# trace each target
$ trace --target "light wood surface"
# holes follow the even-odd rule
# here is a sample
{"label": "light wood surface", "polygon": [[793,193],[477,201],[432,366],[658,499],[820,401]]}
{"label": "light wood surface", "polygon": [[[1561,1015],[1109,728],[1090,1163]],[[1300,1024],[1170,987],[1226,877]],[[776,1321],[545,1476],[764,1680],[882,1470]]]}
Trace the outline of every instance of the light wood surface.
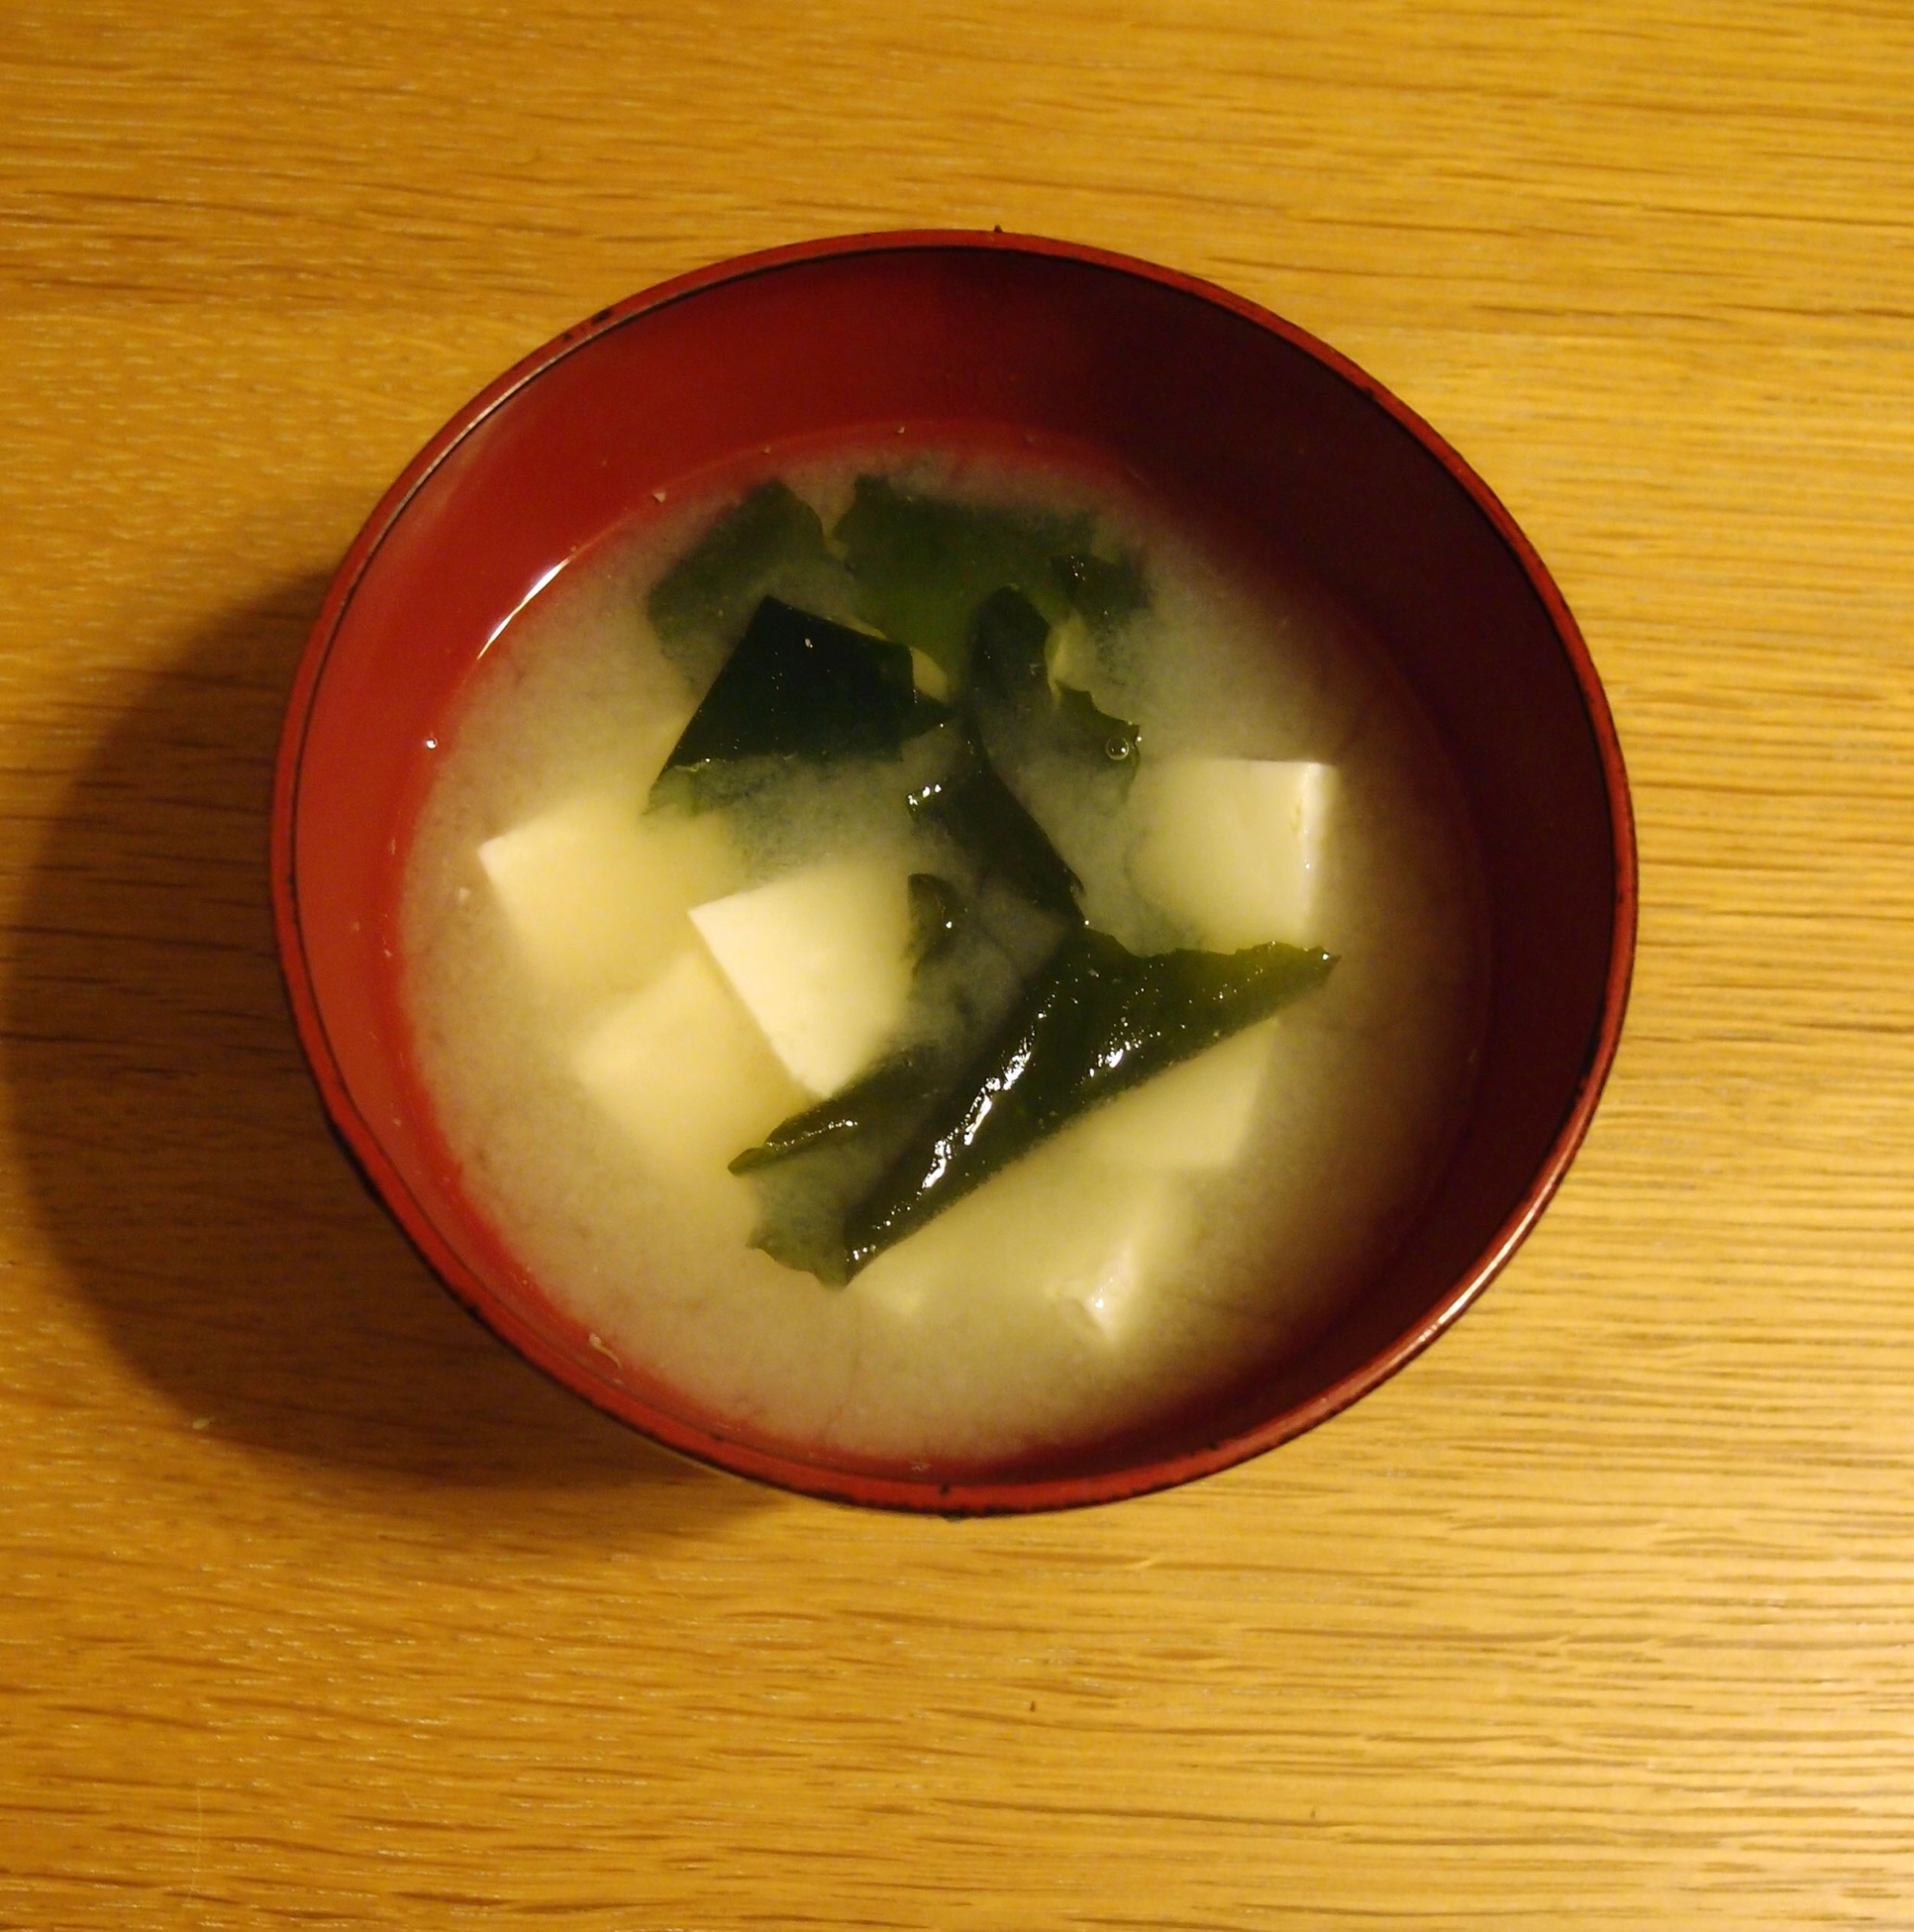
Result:
{"label": "light wood surface", "polygon": [[[6,1119],[0,1179],[0,1925],[68,1927],[1100,1928],[1790,1928],[1914,1923],[1914,9],[1871,5],[955,0],[922,14],[875,0],[425,0],[416,5],[0,5],[0,868]],[[262,821],[279,704],[326,575],[391,474],[471,391],[565,324],[672,272],[750,247],[857,227],[998,224],[1120,247],[1218,278],[1334,341],[1445,431],[1530,530],[1582,619],[1614,704],[1637,792],[1645,899],[1630,1031],[1588,1148],[1536,1237],[1452,1336],[1356,1411],[1259,1463],[1171,1495],[1060,1519],[955,1525],[833,1511],[679,1465],[547,1387],[450,1307],[329,1142],[294,1046],[269,944]]]}

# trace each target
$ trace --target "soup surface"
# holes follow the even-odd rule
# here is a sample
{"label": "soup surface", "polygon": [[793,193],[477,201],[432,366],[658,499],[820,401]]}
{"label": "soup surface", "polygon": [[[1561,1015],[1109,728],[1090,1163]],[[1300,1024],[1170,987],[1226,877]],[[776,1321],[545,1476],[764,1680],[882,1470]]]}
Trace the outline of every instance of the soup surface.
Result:
{"label": "soup surface", "polygon": [[[1463,809],[1434,735],[1375,644],[1297,572],[1229,561],[1142,494],[1052,457],[891,446],[795,463],[686,498],[572,561],[479,656],[443,749],[409,851],[400,925],[407,1010],[423,1085],[471,1196],[530,1276],[590,1329],[609,1365],[641,1364],[705,1420],[799,1453],[974,1472],[1143,1426],[1312,1338],[1397,1243],[1439,1173],[1467,1096],[1487,996],[1482,887]],[[1076,1014],[1100,997],[1122,1023],[1088,1035]]]}

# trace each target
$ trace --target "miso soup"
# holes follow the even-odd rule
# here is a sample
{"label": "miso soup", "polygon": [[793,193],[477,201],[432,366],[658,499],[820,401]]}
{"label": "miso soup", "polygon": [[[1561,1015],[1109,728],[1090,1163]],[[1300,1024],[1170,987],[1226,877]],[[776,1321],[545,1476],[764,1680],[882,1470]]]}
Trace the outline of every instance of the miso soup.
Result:
{"label": "miso soup", "polygon": [[676,502],[571,562],[476,661],[412,840],[401,919],[405,995],[420,1076],[471,1197],[526,1269],[590,1330],[610,1365],[642,1364],[707,1417],[798,1452],[973,1472],[1141,1426],[1312,1339],[1385,1261],[1430,1192],[1466,1104],[1487,1000],[1484,895],[1465,811],[1434,733],[1374,642],[1294,567],[1230,557],[1140,491],[1050,458],[891,447],[780,466]]}

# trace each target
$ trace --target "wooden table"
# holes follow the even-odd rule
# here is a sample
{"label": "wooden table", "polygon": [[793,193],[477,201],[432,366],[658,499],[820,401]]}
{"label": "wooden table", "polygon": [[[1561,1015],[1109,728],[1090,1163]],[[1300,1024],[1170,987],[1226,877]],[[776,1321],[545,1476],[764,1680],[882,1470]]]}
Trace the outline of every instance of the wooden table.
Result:
{"label": "wooden table", "polygon": [[[437,0],[413,8],[13,0],[0,32],[0,862],[6,1089],[0,1246],[0,1924],[24,1928],[543,1925],[629,1928],[1735,1928],[1914,1924],[1914,14],[1900,0],[1431,5],[959,0],[922,18],[893,5]],[[1452,437],[1529,529],[1581,616],[1616,708],[1639,808],[1645,898],[1631,1027],[1594,1135],[1541,1231],[1456,1333],[1357,1410],[1259,1463],[1179,1492],[1072,1517],[955,1525],[833,1511],[678,1464],[548,1387],[452,1309],[355,1179],[324,1130],[285,1017],[268,933],[262,810],[288,672],[329,570],[391,474],[498,368],[601,304],[702,261],[823,231],[995,223],[1119,247],[1212,275],[1347,350]]]}

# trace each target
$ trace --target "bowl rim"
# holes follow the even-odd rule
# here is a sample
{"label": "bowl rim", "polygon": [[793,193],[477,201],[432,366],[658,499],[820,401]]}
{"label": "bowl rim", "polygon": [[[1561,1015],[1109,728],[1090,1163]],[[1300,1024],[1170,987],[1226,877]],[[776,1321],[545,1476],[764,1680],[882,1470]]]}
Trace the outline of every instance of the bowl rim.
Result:
{"label": "bowl rim", "polygon": [[[1616,1053],[1628,1001],[1638,926],[1638,862],[1630,787],[1613,714],[1578,624],[1541,557],[1497,496],[1444,438],[1385,385],[1307,330],[1244,297],[1187,273],[1100,247],[1000,230],[926,229],[856,233],[803,241],[705,265],[602,308],[534,350],[479,391],[433,435],[380,498],[336,568],[311,627],[291,686],[275,758],[270,830],[271,900],[278,962],[300,1042],[333,1131],[367,1183],[447,1291],[500,1340],[572,1392],[664,1447],[719,1469],[828,1501],[954,1517],[1035,1513],[1113,1501],[1176,1487],[1259,1456],[1331,1418],[1397,1374],[1459,1318],[1504,1266],[1553,1197],[1586,1135]],[[327,1035],[303,945],[295,861],[300,781],[306,734],[330,650],[374,556],[431,475],[472,431],[534,380],[607,333],[704,292],[789,268],[858,255],[936,251],[1007,253],[1062,260],[1146,280],[1228,311],[1304,353],[1389,416],[1443,467],[1487,519],[1540,601],[1568,662],[1599,755],[1610,820],[1614,885],[1613,920],[1601,1015],[1558,1127],[1520,1200],[1452,1285],[1407,1330],[1319,1392],[1229,1437],[1104,1471],[1054,1478],[983,1477],[946,1482],[837,1468],[759,1448],[687,1420],[609,1383],[587,1381],[570,1358],[489,1292],[438,1233],[353,1098]]]}

